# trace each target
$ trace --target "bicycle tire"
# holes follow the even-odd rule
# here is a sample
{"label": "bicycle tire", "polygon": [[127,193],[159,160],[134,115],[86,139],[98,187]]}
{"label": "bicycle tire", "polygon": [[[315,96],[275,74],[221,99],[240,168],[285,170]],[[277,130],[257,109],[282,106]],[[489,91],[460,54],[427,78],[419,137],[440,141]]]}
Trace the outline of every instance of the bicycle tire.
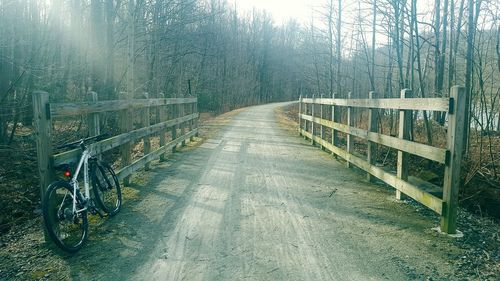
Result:
{"label": "bicycle tire", "polygon": [[121,190],[118,179],[114,171],[110,165],[103,161],[99,161],[95,163],[97,164],[91,166],[91,179],[95,201],[100,209],[101,209],[105,212],[110,216],[114,216],[119,212],[121,208],[122,200]]}
{"label": "bicycle tire", "polygon": [[[67,252],[72,253],[76,252],[82,248],[88,236],[88,226],[87,211],[85,210],[74,214],[72,210],[73,206],[73,188],[67,181],[57,181],[50,184],[44,195],[42,205],[42,209],[45,227],[49,236],[58,247]],[[83,205],[79,197],[77,195],[77,209],[81,209]]]}

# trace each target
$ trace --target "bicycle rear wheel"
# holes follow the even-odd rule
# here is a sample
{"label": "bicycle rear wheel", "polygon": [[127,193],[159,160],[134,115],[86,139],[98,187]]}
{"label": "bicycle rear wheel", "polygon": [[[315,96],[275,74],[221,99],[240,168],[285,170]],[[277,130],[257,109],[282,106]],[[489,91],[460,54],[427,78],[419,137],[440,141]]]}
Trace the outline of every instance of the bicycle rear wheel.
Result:
{"label": "bicycle rear wheel", "polygon": [[[44,197],[42,204],[42,209],[44,221],[49,236],[55,243],[58,247],[67,252],[73,253],[79,250],[86,241],[88,233],[88,228],[87,211],[83,210],[79,212],[73,211],[73,188],[68,182],[62,181],[58,181],[49,185]],[[77,205],[76,209],[79,210],[83,208],[83,203],[77,198]]]}
{"label": "bicycle rear wheel", "polygon": [[110,165],[103,161],[99,161],[94,165],[92,165],[91,173],[92,185],[96,203],[100,208],[111,216],[115,215],[120,211],[121,207],[122,199],[121,190],[118,179],[116,175]]}

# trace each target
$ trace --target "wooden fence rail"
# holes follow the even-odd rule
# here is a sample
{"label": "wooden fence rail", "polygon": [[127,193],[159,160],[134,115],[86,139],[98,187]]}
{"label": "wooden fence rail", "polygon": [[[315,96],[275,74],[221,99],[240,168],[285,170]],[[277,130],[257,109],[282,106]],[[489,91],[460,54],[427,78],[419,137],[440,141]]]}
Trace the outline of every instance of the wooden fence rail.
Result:
{"label": "wooden fence rail", "polygon": [[[401,91],[401,98],[389,99],[376,99],[376,93],[371,92],[368,99],[303,98],[299,98],[299,131],[301,135],[324,148],[346,160],[347,166],[354,165],[367,172],[367,177],[369,181],[375,177],[395,188],[397,198],[401,199],[403,194],[409,196],[437,213],[441,216],[441,231],[451,234],[456,234],[456,223],[461,162],[463,150],[463,145],[465,101],[465,91],[463,87],[455,86],[451,88],[450,98],[411,98],[411,91],[406,89]],[[448,116],[447,141],[446,148],[440,148],[425,144],[415,142],[410,140],[410,130],[414,110],[424,110],[446,112]],[[410,153],[445,165],[444,182],[442,189],[442,198],[425,191],[409,180],[409,172],[408,157]],[[391,136],[378,133],[379,115],[379,109],[394,109],[400,112],[399,118],[398,137]],[[398,150],[396,175],[377,166],[375,160],[377,145],[383,145]],[[368,108],[368,130],[357,128],[353,124],[354,108]],[[367,144],[367,154],[365,158],[354,153],[352,136],[365,140]],[[345,150],[340,147],[338,131],[347,135],[347,145]],[[347,107],[347,124],[340,123],[340,107]],[[325,140],[324,127],[330,128],[332,132],[331,141]],[[331,107],[331,116],[326,116],[324,106]],[[320,127],[320,133],[314,130],[315,124]],[[320,110],[315,109],[319,106]]]}
{"label": "wooden fence rail", "polygon": [[[42,199],[47,186],[55,179],[53,167],[61,164],[75,162],[81,154],[80,149],[74,149],[53,155],[52,137],[52,127],[55,120],[70,116],[87,116],[88,135],[92,136],[103,133],[100,127],[101,114],[107,112],[118,112],[120,121],[121,133],[90,145],[90,148],[94,155],[99,155],[114,148],[120,147],[121,153],[121,165],[117,172],[118,178],[127,182],[130,175],[141,168],[149,169],[149,163],[155,159],[164,160],[167,152],[174,151],[179,144],[184,145],[187,139],[191,139],[198,134],[197,121],[199,115],[197,111],[197,98],[161,98],[149,99],[146,93],[142,99],[98,101],[97,93],[90,92],[88,102],[70,103],[49,103],[49,93],[38,91],[33,94],[34,116],[37,138],[37,150],[38,166],[40,177],[40,187]],[[143,139],[143,156],[132,162],[132,144]],[[159,136],[159,148],[152,150],[151,141],[152,136]],[[138,128],[134,128],[134,110],[138,112],[140,117]],[[170,140],[167,140],[166,133],[170,132]],[[180,128],[180,135],[176,132]]]}

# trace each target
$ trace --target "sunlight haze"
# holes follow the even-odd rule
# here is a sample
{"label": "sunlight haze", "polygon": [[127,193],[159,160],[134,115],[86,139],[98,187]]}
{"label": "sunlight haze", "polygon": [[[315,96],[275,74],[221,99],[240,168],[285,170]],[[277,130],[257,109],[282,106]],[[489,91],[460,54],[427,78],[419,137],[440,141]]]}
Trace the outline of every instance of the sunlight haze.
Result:
{"label": "sunlight haze", "polygon": [[[291,19],[295,19],[304,24],[308,23],[311,19],[312,9],[315,8],[314,17],[318,18],[317,11],[319,10],[329,2],[329,0],[231,0],[230,2],[234,4],[235,3],[238,10],[245,12],[251,12],[254,8],[258,10],[265,10],[271,14],[276,24],[280,25],[285,23]],[[417,0],[417,6],[421,16],[431,10],[434,4],[432,0]],[[349,17],[349,14],[353,15],[358,7],[357,2],[347,1],[342,1],[344,16]],[[334,6],[338,1],[339,0],[334,0]]]}
{"label": "sunlight haze", "polygon": [[254,7],[259,10],[265,10],[270,13],[271,13],[276,24],[280,24],[285,23],[290,19],[294,18],[303,23],[307,22],[310,18],[311,10],[311,5],[316,5],[324,1],[319,0],[272,0],[274,1],[266,0],[232,0],[233,3],[235,3],[238,10],[247,12],[252,10]]}

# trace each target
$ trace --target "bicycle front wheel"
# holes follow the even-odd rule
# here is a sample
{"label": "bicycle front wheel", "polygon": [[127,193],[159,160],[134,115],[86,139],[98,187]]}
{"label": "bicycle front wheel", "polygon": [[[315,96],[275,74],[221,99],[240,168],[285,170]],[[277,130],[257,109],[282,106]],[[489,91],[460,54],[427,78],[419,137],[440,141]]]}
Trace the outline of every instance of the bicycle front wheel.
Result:
{"label": "bicycle front wheel", "polygon": [[76,252],[83,246],[88,234],[88,227],[87,212],[77,196],[76,202],[76,210],[73,210],[73,199],[75,196],[73,193],[73,188],[68,182],[62,181],[57,181],[50,185],[45,193],[42,204],[42,209],[44,221],[49,237],[53,240],[58,247],[65,251],[72,253]]}
{"label": "bicycle front wheel", "polygon": [[100,208],[111,216],[115,215],[120,211],[121,207],[122,199],[121,190],[118,179],[116,175],[110,165],[104,162],[100,161],[92,166],[91,173],[92,185],[96,203]]}

